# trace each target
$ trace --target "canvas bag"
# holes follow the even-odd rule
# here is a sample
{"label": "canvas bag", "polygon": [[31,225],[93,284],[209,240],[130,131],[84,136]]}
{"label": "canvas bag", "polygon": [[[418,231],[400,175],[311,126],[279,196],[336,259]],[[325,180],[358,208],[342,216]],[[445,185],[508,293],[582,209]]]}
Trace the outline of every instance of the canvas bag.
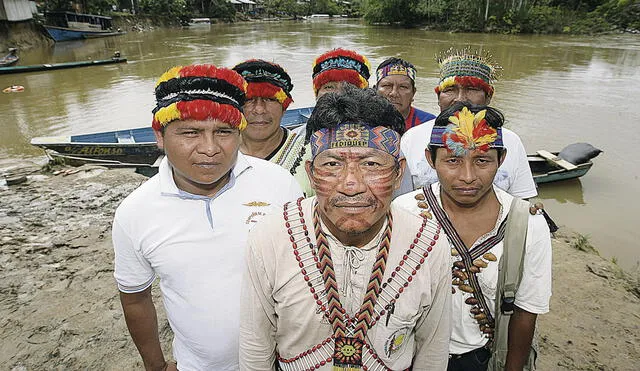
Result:
{"label": "canvas bag", "polygon": [[[499,263],[499,273],[496,293],[495,308],[495,323],[494,338],[492,346],[492,356],[489,361],[488,371],[504,371],[508,347],[508,328],[511,315],[501,313],[502,297],[515,301],[515,297],[522,275],[527,231],[530,203],[514,196],[509,212],[503,244],[503,253]],[[534,371],[537,354],[537,332],[535,330],[528,359],[524,367],[524,371]]]}

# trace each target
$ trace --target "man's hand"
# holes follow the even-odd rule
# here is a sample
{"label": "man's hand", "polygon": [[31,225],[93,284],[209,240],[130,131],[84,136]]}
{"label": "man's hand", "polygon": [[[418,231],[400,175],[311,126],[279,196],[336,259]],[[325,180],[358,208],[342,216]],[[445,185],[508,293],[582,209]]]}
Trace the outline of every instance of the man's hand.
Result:
{"label": "man's hand", "polygon": [[173,361],[168,361],[165,365],[164,369],[161,371],[177,371],[177,363]]}
{"label": "man's hand", "polygon": [[511,316],[509,323],[508,336],[508,348],[505,371],[522,371],[525,364],[529,356],[530,349],[534,333],[537,315],[526,311],[516,306],[514,312]]}
{"label": "man's hand", "polygon": [[126,323],[133,341],[137,348],[143,360],[146,370],[151,371],[155,371],[176,370],[175,364],[170,365],[165,359],[161,348],[159,339],[156,312],[151,293],[151,286],[144,291],[137,293],[120,293],[120,298],[124,313]]}

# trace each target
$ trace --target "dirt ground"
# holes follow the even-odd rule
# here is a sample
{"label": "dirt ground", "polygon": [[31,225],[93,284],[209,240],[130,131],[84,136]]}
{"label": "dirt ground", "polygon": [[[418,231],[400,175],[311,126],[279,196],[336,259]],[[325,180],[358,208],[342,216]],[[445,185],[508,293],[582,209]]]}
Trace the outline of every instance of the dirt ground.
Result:
{"label": "dirt ground", "polygon": [[[58,169],[54,172],[40,172],[37,167],[26,168],[10,169],[14,173],[32,172],[24,183],[13,185],[0,185],[0,340],[0,370],[22,371],[33,370],[126,370],[143,369],[141,360],[127,332],[113,276],[113,252],[110,235],[110,226],[115,209],[122,199],[147,179],[129,170],[106,170],[96,167]],[[554,286],[550,313],[539,318],[540,370],[637,370],[640,362],[640,296],[637,273],[629,274],[594,254],[589,254],[569,247],[574,239],[572,234],[561,229],[562,234],[554,240]],[[171,333],[160,304],[159,320],[165,351],[170,352]],[[156,287],[156,303],[161,303]]]}

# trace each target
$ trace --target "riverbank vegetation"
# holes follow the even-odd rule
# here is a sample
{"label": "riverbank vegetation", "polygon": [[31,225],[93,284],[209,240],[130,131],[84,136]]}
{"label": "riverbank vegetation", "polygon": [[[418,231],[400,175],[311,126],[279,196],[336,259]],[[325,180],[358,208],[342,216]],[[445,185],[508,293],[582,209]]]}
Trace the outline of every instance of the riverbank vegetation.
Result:
{"label": "riverbank vegetation", "polygon": [[531,33],[573,33],[586,34],[619,31],[638,32],[640,28],[640,0],[361,0],[364,18],[373,23],[388,23],[409,26],[423,25],[430,29],[470,32]]}
{"label": "riverbank vegetation", "polygon": [[[292,17],[296,18],[313,14],[344,15],[362,17],[369,22],[457,32],[490,32],[516,34],[523,33],[553,34],[557,33],[588,34],[620,31],[640,32],[640,0],[354,0],[350,1],[336,0],[255,0],[253,5],[233,4],[228,0],[81,0],[82,12],[96,14],[108,14],[115,9],[142,15],[163,17],[185,23],[192,17],[207,17],[228,21],[251,18]],[[66,0],[51,0],[46,3],[47,10],[71,10],[74,4]]]}

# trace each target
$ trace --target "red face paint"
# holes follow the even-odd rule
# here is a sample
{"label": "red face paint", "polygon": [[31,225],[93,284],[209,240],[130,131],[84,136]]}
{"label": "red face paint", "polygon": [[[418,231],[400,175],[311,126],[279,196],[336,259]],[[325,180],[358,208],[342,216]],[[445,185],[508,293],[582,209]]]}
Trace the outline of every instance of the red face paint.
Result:
{"label": "red face paint", "polygon": [[371,239],[377,233],[379,228],[374,228],[377,224],[381,226],[392,199],[392,195],[396,185],[400,180],[398,162],[392,155],[380,150],[368,148],[353,147],[344,149],[331,149],[323,151],[315,157],[311,166],[311,178],[312,186],[316,192],[320,214],[334,235],[345,242],[339,235],[343,235],[348,241],[353,235],[362,236],[365,240],[367,235],[372,234]]}

